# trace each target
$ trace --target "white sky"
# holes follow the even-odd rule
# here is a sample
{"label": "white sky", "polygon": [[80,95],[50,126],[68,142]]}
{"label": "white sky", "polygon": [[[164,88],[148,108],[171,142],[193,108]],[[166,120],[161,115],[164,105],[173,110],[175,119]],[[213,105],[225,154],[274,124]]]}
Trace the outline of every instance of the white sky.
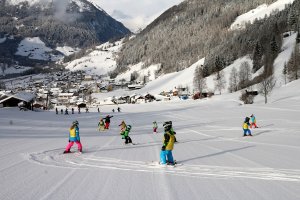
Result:
{"label": "white sky", "polygon": [[131,18],[124,19],[116,18],[126,26],[133,31],[140,29],[138,28],[143,28],[149,23],[163,12],[174,5],[178,4],[184,0],[89,0],[96,3],[102,8],[110,15],[115,11],[120,11],[126,15],[131,16]]}

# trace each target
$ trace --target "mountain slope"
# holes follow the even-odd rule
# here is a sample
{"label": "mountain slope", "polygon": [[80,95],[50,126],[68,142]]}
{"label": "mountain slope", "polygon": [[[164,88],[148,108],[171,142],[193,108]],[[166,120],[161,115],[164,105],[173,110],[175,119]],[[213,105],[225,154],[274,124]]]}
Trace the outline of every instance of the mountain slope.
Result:
{"label": "mountain slope", "polygon": [[0,63],[5,63],[10,65],[17,62],[21,65],[33,66],[37,63],[42,65],[46,63],[42,61],[31,61],[33,57],[17,54],[21,41],[26,40],[32,40],[36,38],[44,43],[46,47],[53,50],[52,54],[61,54],[53,49],[66,47],[81,48],[89,47],[93,45],[100,44],[112,39],[123,37],[131,32],[122,24],[111,17],[99,7],[86,0],[37,0],[33,1],[21,0],[4,0],[0,2],[0,39],[7,38],[0,43]]}
{"label": "mountain slope", "polygon": [[[206,56],[206,61],[209,68],[207,74],[208,75],[215,71],[214,66],[214,57],[217,55],[224,56],[224,60],[225,64],[229,64],[239,57],[243,56],[254,49],[251,48],[245,49],[247,37],[245,32],[233,31],[229,31],[230,26],[238,16],[265,3],[269,4],[277,1],[275,0],[264,0],[246,1],[228,0],[224,1],[192,0],[188,0],[176,6],[172,7],[164,13],[134,38],[124,45],[118,60],[118,70],[121,72],[127,69],[127,65],[144,62],[146,66],[153,64],[162,64],[160,73],[167,73],[181,70],[189,66],[201,58]],[[251,35],[250,42],[255,44],[256,37]],[[243,51],[239,52],[240,47],[239,42],[243,45]],[[270,34],[270,29],[266,31]],[[224,54],[224,50],[229,53]]]}

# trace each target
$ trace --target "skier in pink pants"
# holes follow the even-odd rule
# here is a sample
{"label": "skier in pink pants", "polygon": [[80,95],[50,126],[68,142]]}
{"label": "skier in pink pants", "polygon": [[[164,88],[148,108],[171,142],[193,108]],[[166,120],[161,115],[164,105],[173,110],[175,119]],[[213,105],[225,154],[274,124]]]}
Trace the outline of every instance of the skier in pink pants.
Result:
{"label": "skier in pink pants", "polygon": [[68,153],[72,152],[70,150],[74,143],[74,142],[76,143],[78,147],[78,151],[81,152],[82,152],[82,145],[80,141],[79,130],[79,126],[78,128],[79,124],[77,120],[73,122],[72,125],[69,130],[70,134],[69,132],[69,142],[64,153]]}

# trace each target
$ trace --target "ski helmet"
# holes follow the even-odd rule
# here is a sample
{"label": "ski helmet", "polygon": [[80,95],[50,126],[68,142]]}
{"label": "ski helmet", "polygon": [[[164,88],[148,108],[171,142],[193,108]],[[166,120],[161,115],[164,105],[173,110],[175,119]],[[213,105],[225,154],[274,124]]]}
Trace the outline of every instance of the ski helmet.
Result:
{"label": "ski helmet", "polygon": [[169,122],[164,122],[163,126],[165,131],[169,131],[172,127],[172,124],[168,123]]}
{"label": "ski helmet", "polygon": [[79,123],[76,119],[75,122],[74,120],[72,124],[75,125],[79,125]]}

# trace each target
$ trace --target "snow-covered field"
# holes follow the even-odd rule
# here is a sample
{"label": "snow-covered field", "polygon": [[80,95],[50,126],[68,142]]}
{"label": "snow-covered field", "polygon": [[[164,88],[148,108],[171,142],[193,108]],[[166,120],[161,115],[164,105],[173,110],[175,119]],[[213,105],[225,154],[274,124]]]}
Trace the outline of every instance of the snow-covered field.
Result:
{"label": "snow-covered field", "polygon": [[[65,199],[107,199],[111,200],[144,199],[150,200],[157,199],[193,199],[214,200],[218,199],[239,200],[281,199],[296,200],[300,198],[300,162],[299,158],[300,150],[300,93],[299,89],[300,81],[295,81],[276,90],[269,99],[269,104],[263,104],[263,97],[257,96],[253,105],[241,105],[237,98],[240,93],[217,96],[210,99],[151,103],[136,105],[121,105],[122,113],[110,113],[111,109],[117,106],[109,106],[101,107],[101,114],[94,112],[70,115],[57,115],[53,112],[21,112],[13,108],[0,108],[0,178],[0,200]],[[150,165],[149,162],[158,160],[162,141],[162,122],[172,119],[178,141],[173,152],[175,159],[184,165],[174,167],[161,167],[157,165]],[[75,118],[79,121],[81,137],[84,153],[80,155],[74,154],[61,154],[68,142],[68,127]],[[242,137],[242,130],[241,126],[244,118],[252,113],[256,115],[259,128],[252,130],[254,137]],[[123,120],[132,125],[131,138],[137,145],[125,146],[119,134],[119,124]],[[99,118],[108,114],[113,114],[111,130],[99,133],[96,129]],[[159,134],[152,134],[152,123],[155,119],[159,124]],[[75,145],[72,151],[76,151]]]}

